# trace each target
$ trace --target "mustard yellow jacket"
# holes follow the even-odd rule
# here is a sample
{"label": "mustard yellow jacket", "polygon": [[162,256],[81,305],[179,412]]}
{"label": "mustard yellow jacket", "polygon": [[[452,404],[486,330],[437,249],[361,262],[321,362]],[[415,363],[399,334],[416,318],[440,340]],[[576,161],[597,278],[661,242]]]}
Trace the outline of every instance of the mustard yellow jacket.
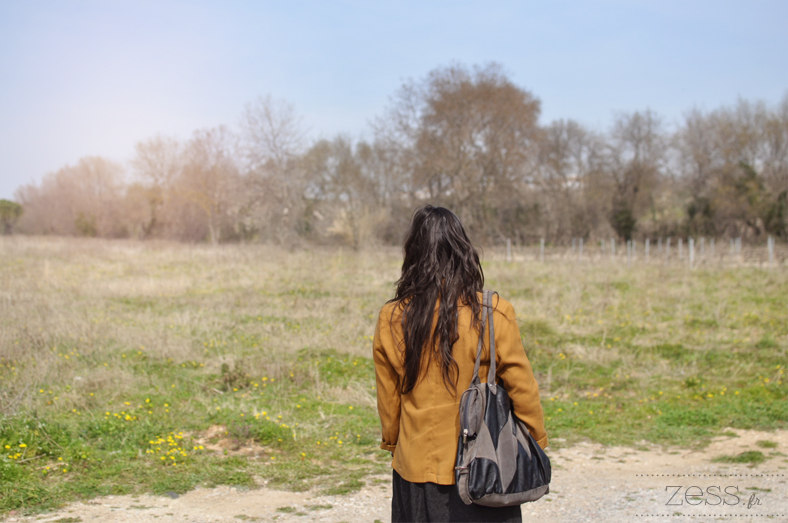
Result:
{"label": "mustard yellow jacket", "polygon": [[[472,308],[460,305],[458,312],[458,340],[453,347],[453,356],[459,368],[459,377],[455,396],[445,388],[437,358],[433,358],[414,389],[404,396],[400,392],[400,385],[404,375],[403,361],[404,349],[401,321],[402,308],[396,303],[388,303],[380,311],[373,342],[373,348],[377,389],[377,405],[382,427],[382,449],[393,452],[392,467],[407,481],[418,483],[430,482],[446,485],[455,484],[454,468],[460,427],[459,420],[459,404],[462,393],[471,382],[475,360],[479,333],[472,325]],[[523,348],[513,306],[505,299],[493,296],[497,373],[510,397],[515,413],[527,426],[533,437],[543,449],[548,443],[538,388],[530,363]],[[482,382],[486,381],[490,361],[488,345],[485,341],[479,375]],[[432,328],[437,324],[437,307]]]}

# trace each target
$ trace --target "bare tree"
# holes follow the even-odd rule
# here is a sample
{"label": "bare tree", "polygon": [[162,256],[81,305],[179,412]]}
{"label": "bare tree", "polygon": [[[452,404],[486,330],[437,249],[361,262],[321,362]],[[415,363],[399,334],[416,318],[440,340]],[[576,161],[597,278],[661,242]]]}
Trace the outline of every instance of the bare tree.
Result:
{"label": "bare tree", "polygon": [[610,219],[610,224],[620,237],[628,240],[632,238],[638,220],[646,211],[654,208],[653,192],[660,180],[661,172],[665,163],[666,142],[659,117],[650,110],[620,115],[615,121],[610,135],[609,158],[609,170],[614,183]]}
{"label": "bare tree", "polygon": [[544,128],[539,145],[539,155],[535,188],[539,193],[540,209],[543,226],[542,236],[552,240],[558,240],[568,237],[588,237],[602,226],[603,217],[609,213],[609,199],[610,185],[603,176],[604,164],[604,143],[601,138],[588,131],[572,120],[558,120]]}
{"label": "bare tree", "polygon": [[241,123],[242,150],[246,164],[247,197],[243,204],[244,219],[250,228],[263,232],[264,236],[281,243],[291,242],[296,234],[303,232],[304,224],[308,218],[304,198],[305,180],[301,162],[305,139],[305,130],[292,105],[284,101],[277,101],[268,96],[262,97],[247,105]]}
{"label": "bare tree", "polygon": [[788,232],[788,96],[779,107],[771,109],[762,103],[752,103],[742,100],[732,107],[723,107],[707,113],[695,110],[688,113],[683,126],[675,135],[674,142],[680,158],[679,171],[687,194],[686,215],[687,232],[700,232],[705,234],[758,235],[767,232],[784,237]]}
{"label": "bare tree", "polygon": [[260,97],[246,106],[241,123],[242,134],[244,142],[243,151],[248,164],[247,168],[252,171],[261,168],[270,168],[272,163],[279,169],[285,169],[287,165],[294,157],[302,152],[305,138],[305,130],[292,105],[282,100],[275,100],[270,96]]}
{"label": "bare tree", "polygon": [[[245,105],[237,136],[225,127],[199,131],[185,143],[160,135],[137,144],[131,168],[136,177],[128,184],[121,166],[99,157],[89,157],[18,189],[15,197],[25,210],[15,227],[19,232],[117,237],[161,237],[192,241],[269,241],[296,247],[303,241],[325,242],[339,238],[356,248],[375,241],[399,243],[415,206],[427,203],[448,206],[461,217],[476,241],[489,244],[511,239],[515,242],[531,242],[543,238],[556,242],[582,237],[690,234],[752,236],[767,234],[788,238],[788,94],[777,106],[743,100],[711,111],[691,110],[673,134],[668,136],[659,117],[649,110],[618,115],[606,133],[596,133],[569,119],[539,125],[540,101],[529,92],[513,82],[498,64],[479,66],[454,65],[435,69],[422,79],[407,81],[395,94],[383,115],[373,123],[373,140],[357,142],[345,136],[308,143],[305,128],[291,104],[265,96]],[[7,215],[2,229],[9,230]]]}
{"label": "bare tree", "polygon": [[323,213],[332,215],[331,223],[326,232],[341,237],[357,250],[373,236],[385,213],[385,208],[381,206],[381,197],[376,183],[379,173],[376,153],[374,147],[364,142],[355,145],[346,137],[339,136],[332,141],[323,140],[317,143],[306,153],[304,163],[308,179],[308,194],[312,200],[322,203]]}
{"label": "bare tree", "polygon": [[532,174],[536,152],[534,147],[538,132],[539,101],[528,92],[514,85],[496,64],[470,70],[459,65],[432,71],[425,80],[419,83],[410,82],[401,88],[386,116],[390,123],[390,136],[400,140],[402,148],[409,152],[402,157],[411,173],[411,189],[415,200],[427,200],[449,206],[462,217],[471,229],[484,236],[497,236],[499,232],[493,223],[502,196],[516,193]]}
{"label": "bare tree", "polygon": [[149,237],[163,230],[166,225],[164,215],[171,200],[173,185],[183,168],[183,153],[181,144],[176,139],[160,136],[137,143],[135,149],[136,155],[130,162],[139,182],[130,186],[127,195],[129,218],[140,231],[140,236]]}
{"label": "bare tree", "polygon": [[763,174],[772,191],[778,194],[788,191],[788,93],[786,93],[778,107],[764,118],[763,142],[764,160]]}
{"label": "bare tree", "polygon": [[226,127],[219,127],[195,132],[194,136],[186,145],[184,152],[184,165],[174,189],[177,194],[200,209],[204,217],[211,243],[215,244],[220,241],[223,226],[228,225],[228,220],[232,221],[233,216],[237,209],[233,206],[238,195],[239,173],[232,149],[234,138]]}
{"label": "bare tree", "polygon": [[80,159],[75,166],[66,166],[55,172],[45,175],[39,185],[34,183],[19,188],[16,193],[16,199],[27,210],[18,223],[21,231],[33,233],[112,237],[126,236],[128,232],[124,222],[123,205],[122,197],[125,186],[124,169],[118,164],[101,157],[92,156]]}

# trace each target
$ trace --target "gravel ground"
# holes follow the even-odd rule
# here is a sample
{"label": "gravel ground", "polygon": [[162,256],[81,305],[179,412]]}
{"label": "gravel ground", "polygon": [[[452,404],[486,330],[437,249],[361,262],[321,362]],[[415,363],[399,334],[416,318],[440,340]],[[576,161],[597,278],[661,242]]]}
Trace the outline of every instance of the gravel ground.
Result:
{"label": "gravel ground", "polygon": [[[648,446],[637,449],[584,444],[548,451],[554,467],[550,493],[541,500],[522,507],[524,521],[557,522],[584,522],[681,521],[704,522],[729,521],[771,521],[788,522],[788,431],[766,432],[733,430],[739,437],[720,437],[702,451],[674,450]],[[225,523],[245,521],[374,523],[389,521],[391,499],[390,476],[368,477],[365,487],[353,494],[341,496],[322,496],[312,493],[292,493],[265,488],[244,490],[226,487],[198,489],[176,498],[156,496],[110,496],[68,505],[55,512],[37,516],[7,515],[6,522],[42,522]],[[711,460],[721,455],[733,455],[749,450],[761,450],[769,459],[757,466],[717,463]],[[776,448],[762,448],[755,443],[763,439],[777,443]],[[726,488],[739,497],[724,494]]]}

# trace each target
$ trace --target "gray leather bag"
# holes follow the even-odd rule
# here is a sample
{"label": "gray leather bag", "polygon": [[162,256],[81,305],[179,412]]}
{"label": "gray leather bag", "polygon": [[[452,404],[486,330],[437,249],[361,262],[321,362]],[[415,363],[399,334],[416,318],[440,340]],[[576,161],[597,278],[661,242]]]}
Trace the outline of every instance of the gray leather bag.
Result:
{"label": "gray leather bag", "polygon": [[[461,499],[467,504],[473,503],[495,507],[517,505],[538,499],[549,492],[551,468],[549,459],[532,437],[525,424],[514,415],[509,397],[504,387],[496,382],[496,365],[492,291],[483,291],[482,321],[473,376],[470,386],[462,395],[460,406],[460,432],[455,470],[456,482]],[[479,372],[485,329],[489,338],[490,364],[487,383],[480,383]]]}

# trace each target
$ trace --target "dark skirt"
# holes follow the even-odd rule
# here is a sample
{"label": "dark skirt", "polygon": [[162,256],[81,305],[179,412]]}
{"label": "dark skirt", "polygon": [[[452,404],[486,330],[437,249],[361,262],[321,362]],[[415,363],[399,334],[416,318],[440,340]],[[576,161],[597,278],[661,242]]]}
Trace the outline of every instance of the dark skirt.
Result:
{"label": "dark skirt", "polygon": [[505,507],[488,507],[474,504],[466,505],[460,498],[456,485],[441,485],[433,483],[412,483],[405,480],[394,469],[393,474],[392,523],[431,522],[495,522],[522,523],[521,506]]}

